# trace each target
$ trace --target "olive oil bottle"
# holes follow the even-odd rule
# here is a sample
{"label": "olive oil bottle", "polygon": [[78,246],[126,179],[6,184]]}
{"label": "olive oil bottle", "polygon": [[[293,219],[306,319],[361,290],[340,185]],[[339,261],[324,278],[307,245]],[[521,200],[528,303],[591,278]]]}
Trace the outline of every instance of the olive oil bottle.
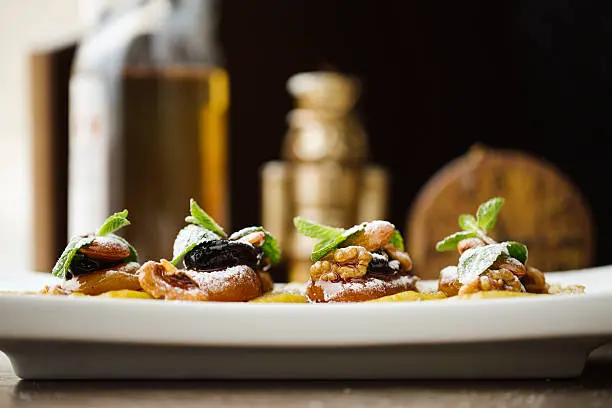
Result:
{"label": "olive oil bottle", "polygon": [[71,128],[69,158],[69,234],[91,230],[113,212],[128,208],[133,225],[125,235],[138,248],[142,259],[157,259],[171,256],[174,237],[185,221],[179,215],[185,212],[185,204],[192,197],[199,201],[210,215],[229,229],[226,162],[227,152],[227,113],[229,101],[229,78],[221,63],[215,40],[215,17],[217,2],[209,0],[128,2],[125,7],[110,14],[100,28],[85,40],[78,51],[71,82]]}

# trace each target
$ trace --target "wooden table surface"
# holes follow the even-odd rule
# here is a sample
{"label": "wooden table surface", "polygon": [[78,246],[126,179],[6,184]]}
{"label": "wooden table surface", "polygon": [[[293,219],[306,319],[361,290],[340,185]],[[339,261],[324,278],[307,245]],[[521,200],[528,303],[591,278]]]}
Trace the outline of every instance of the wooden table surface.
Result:
{"label": "wooden table surface", "polygon": [[438,408],[455,407],[461,408],[480,407],[526,407],[531,406],[540,408],[589,407],[612,407],[612,351],[597,352],[591,357],[582,377],[571,380],[490,381],[376,381],[342,382],[252,381],[248,382],[224,381],[178,381],[168,382],[134,381],[124,382],[98,381],[21,381],[15,376],[6,357],[0,353],[0,407],[110,407],[115,408],[144,406],[151,408],[176,406],[181,408],[198,407],[281,407],[285,408],[302,407],[313,408],[336,407],[434,407]]}

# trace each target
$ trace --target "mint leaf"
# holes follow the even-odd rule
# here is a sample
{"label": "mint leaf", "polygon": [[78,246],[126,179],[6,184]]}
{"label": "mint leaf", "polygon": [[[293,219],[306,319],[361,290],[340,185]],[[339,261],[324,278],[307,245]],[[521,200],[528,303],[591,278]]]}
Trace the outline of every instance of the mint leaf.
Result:
{"label": "mint leaf", "polygon": [[183,257],[185,255],[195,247],[200,244],[208,241],[219,240],[219,236],[208,229],[198,225],[190,224],[179,231],[175,240],[173,248],[173,258],[171,262],[175,267]]}
{"label": "mint leaf", "polygon": [[302,218],[298,216],[294,218],[294,224],[298,232],[309,237],[319,239],[315,245],[312,252],[311,259],[315,262],[319,260],[333,250],[337,248],[345,241],[357,233],[364,230],[366,223],[356,225],[347,230],[341,228],[337,228],[319,224]]}
{"label": "mint leaf", "polygon": [[458,219],[458,223],[461,228],[465,231],[477,231],[479,227],[478,226],[476,218],[472,215],[468,214],[461,214]]}
{"label": "mint leaf", "polygon": [[319,224],[309,220],[307,220],[298,216],[294,218],[294,224],[298,232],[303,235],[320,240],[332,240],[340,237],[345,230],[341,228],[337,228]]}
{"label": "mint leaf", "polygon": [[528,257],[528,250],[526,246],[518,242],[514,241],[508,241],[510,242],[505,242],[509,255],[514,258],[520,261],[521,263],[526,264]]}
{"label": "mint leaf", "polygon": [[468,238],[472,238],[477,236],[476,232],[470,231],[460,231],[444,238],[443,240],[439,241],[436,245],[436,251],[440,252],[453,250],[457,250],[457,244],[461,241]]}
{"label": "mint leaf", "polygon": [[127,209],[120,212],[115,213],[107,218],[100,228],[97,231],[95,235],[100,236],[104,236],[110,233],[112,233],[125,226],[130,225],[130,221],[127,219],[128,213]]}
{"label": "mint leaf", "polygon": [[468,284],[477,278],[494,264],[494,262],[502,255],[509,255],[506,242],[499,244],[493,244],[467,249],[460,257],[458,265],[458,271],[459,281],[463,284]]}
{"label": "mint leaf", "polygon": [[213,218],[208,215],[197,203],[192,197],[190,200],[190,210],[191,216],[186,217],[185,220],[186,222],[198,225],[207,229],[222,238],[227,238],[227,235],[223,229],[215,222]]}
{"label": "mint leaf", "polygon": [[265,240],[261,248],[263,254],[265,258],[267,258],[271,266],[275,265],[280,261],[281,253],[280,247],[276,239],[267,231],[262,227],[255,226],[253,227],[248,227],[240,230],[230,235],[229,240],[237,240],[251,233],[258,231],[263,231],[266,236]]}
{"label": "mint leaf", "polygon": [[497,197],[491,199],[484,203],[479,206],[477,213],[477,219],[478,227],[482,229],[487,232],[491,230],[495,225],[500,210],[505,200],[501,197]]}
{"label": "mint leaf", "polygon": [[128,263],[129,262],[138,262],[138,255],[136,250],[126,239],[115,234],[110,233],[109,236],[113,237],[113,238],[118,240],[129,247],[130,251],[130,255],[124,259],[124,262]]}
{"label": "mint leaf", "polygon": [[83,236],[76,236],[71,238],[68,244],[59,258],[56,263],[52,270],[52,274],[57,277],[61,279],[66,279],[66,277],[69,273],[70,265],[75,255],[79,249],[93,242],[96,236],[81,237]]}
{"label": "mint leaf", "polygon": [[315,244],[311,257],[312,261],[316,262],[332,251],[339,247],[342,243],[356,234],[364,230],[366,223],[362,224],[356,225],[347,230],[343,230],[341,235],[328,239],[324,239],[320,241]]}
{"label": "mint leaf", "polygon": [[405,251],[405,247],[403,238],[400,232],[396,229],[393,233],[393,234],[389,242],[395,247],[401,251]]}

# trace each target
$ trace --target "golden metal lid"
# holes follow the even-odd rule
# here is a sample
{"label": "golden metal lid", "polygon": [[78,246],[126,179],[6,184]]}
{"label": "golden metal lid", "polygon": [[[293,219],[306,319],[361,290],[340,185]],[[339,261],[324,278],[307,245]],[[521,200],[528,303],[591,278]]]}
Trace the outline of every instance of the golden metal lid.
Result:
{"label": "golden metal lid", "polygon": [[332,114],[337,114],[341,115],[352,109],[360,93],[360,83],[356,78],[329,71],[317,71],[313,72],[300,73],[293,76],[287,81],[287,89],[296,98],[296,105],[298,109],[304,109],[320,111]]}

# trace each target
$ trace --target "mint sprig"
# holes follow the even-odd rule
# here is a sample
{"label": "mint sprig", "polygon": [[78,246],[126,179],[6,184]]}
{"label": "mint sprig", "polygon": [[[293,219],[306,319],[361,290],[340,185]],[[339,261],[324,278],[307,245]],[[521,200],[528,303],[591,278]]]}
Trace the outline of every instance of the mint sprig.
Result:
{"label": "mint sprig", "polygon": [[198,225],[212,232],[217,235],[221,238],[227,238],[227,235],[221,226],[216,223],[213,218],[208,215],[197,203],[192,197],[190,200],[190,214],[192,215],[186,217],[185,221],[192,224]]}
{"label": "mint sprig", "polygon": [[130,221],[127,218],[128,214],[128,210],[126,209],[124,210],[113,214],[107,218],[99,229],[97,230],[95,235],[100,236],[104,236],[114,232],[125,226],[130,225]]}
{"label": "mint sprig", "polygon": [[471,248],[463,252],[459,259],[458,268],[458,275],[459,281],[463,284],[468,284],[477,278],[491,267],[500,256],[504,255],[508,256],[509,255],[506,244],[502,243],[503,244],[493,244]]}
{"label": "mint sprig", "polygon": [[[317,240],[313,248],[311,256],[312,261],[316,262],[332,251],[339,247],[347,240],[365,229],[367,223],[362,223],[354,226],[348,229],[338,228],[320,224],[303,218],[298,216],[294,218],[294,225],[299,233],[306,236]],[[403,251],[405,250],[404,241],[402,236],[399,231],[395,230],[389,242],[397,248]]]}
{"label": "mint sprig", "polygon": [[477,213],[477,227],[487,232],[491,231],[495,225],[501,208],[504,203],[504,199],[500,197],[496,197],[491,199],[479,206]]}
{"label": "mint sprig", "polygon": [[457,272],[459,281],[463,284],[468,284],[485,272],[502,256],[510,256],[517,259],[524,264],[527,260],[527,247],[517,242],[511,241],[470,248],[463,252],[459,260]]}
{"label": "mint sprig", "polygon": [[263,227],[257,226],[250,227],[244,228],[230,235],[229,240],[237,240],[245,236],[254,232],[260,231],[264,232],[266,237],[264,242],[261,248],[264,258],[267,258],[271,266],[275,265],[280,261],[281,255],[281,250],[279,245],[276,239],[267,231]]}
{"label": "mint sprig", "polygon": [[518,242],[514,241],[506,242],[507,248],[509,255],[524,264],[526,264],[528,257],[528,250],[526,246]]}
{"label": "mint sprig", "polygon": [[342,228],[337,228],[316,223],[316,222],[308,220],[298,216],[294,218],[294,224],[298,232],[301,234],[311,238],[314,238],[321,241],[326,240],[331,240],[335,239],[339,237],[346,231]]}
{"label": "mint sprig", "polygon": [[491,244],[496,243],[487,234],[495,225],[501,208],[505,200],[500,197],[495,197],[480,205],[477,211],[476,217],[469,214],[461,214],[458,218],[458,223],[462,231],[458,232],[446,237],[436,244],[436,250],[440,252],[444,251],[455,250],[458,243],[462,240],[467,238],[478,237],[487,244]]}
{"label": "mint sprig", "polygon": [[389,242],[395,247],[401,251],[405,251],[405,249],[404,240],[400,232],[396,229],[397,230],[394,230],[393,234]]}
{"label": "mint sprig", "polygon": [[69,268],[70,270],[70,265],[74,257],[77,253],[79,249],[90,244],[95,240],[95,236],[81,237],[83,236],[76,236],[71,238],[52,270],[52,275],[53,275],[61,279],[66,279],[66,277],[70,275]]}
{"label": "mint sprig", "polygon": [[70,239],[67,245],[54,266],[52,270],[53,275],[61,279],[66,279],[70,274],[70,266],[79,249],[91,244],[97,236],[109,236],[121,242],[129,247],[130,251],[130,255],[124,259],[124,262],[136,262],[138,257],[137,253],[134,247],[123,238],[112,233],[125,226],[130,225],[130,221],[127,219],[128,213],[128,209],[115,213],[108,217],[98,229],[94,235],[82,236],[75,236]]}
{"label": "mint sprig", "polygon": [[455,250],[457,249],[457,244],[461,241],[468,238],[472,238],[477,236],[476,232],[470,231],[460,231],[446,237],[442,240],[437,243],[435,248],[439,252]]}
{"label": "mint sprig", "polygon": [[364,230],[366,223],[362,224],[356,225],[346,230],[343,229],[342,233],[334,238],[328,239],[324,239],[320,241],[315,244],[311,256],[312,261],[316,262],[322,258],[330,252],[337,248],[344,242],[358,233]]}
{"label": "mint sprig", "polygon": [[294,225],[299,233],[308,237],[317,239],[312,252],[311,257],[312,261],[316,262],[335,249],[350,237],[366,228],[364,224],[357,225],[347,230],[339,228],[323,225],[303,218],[298,216],[294,218]]}

